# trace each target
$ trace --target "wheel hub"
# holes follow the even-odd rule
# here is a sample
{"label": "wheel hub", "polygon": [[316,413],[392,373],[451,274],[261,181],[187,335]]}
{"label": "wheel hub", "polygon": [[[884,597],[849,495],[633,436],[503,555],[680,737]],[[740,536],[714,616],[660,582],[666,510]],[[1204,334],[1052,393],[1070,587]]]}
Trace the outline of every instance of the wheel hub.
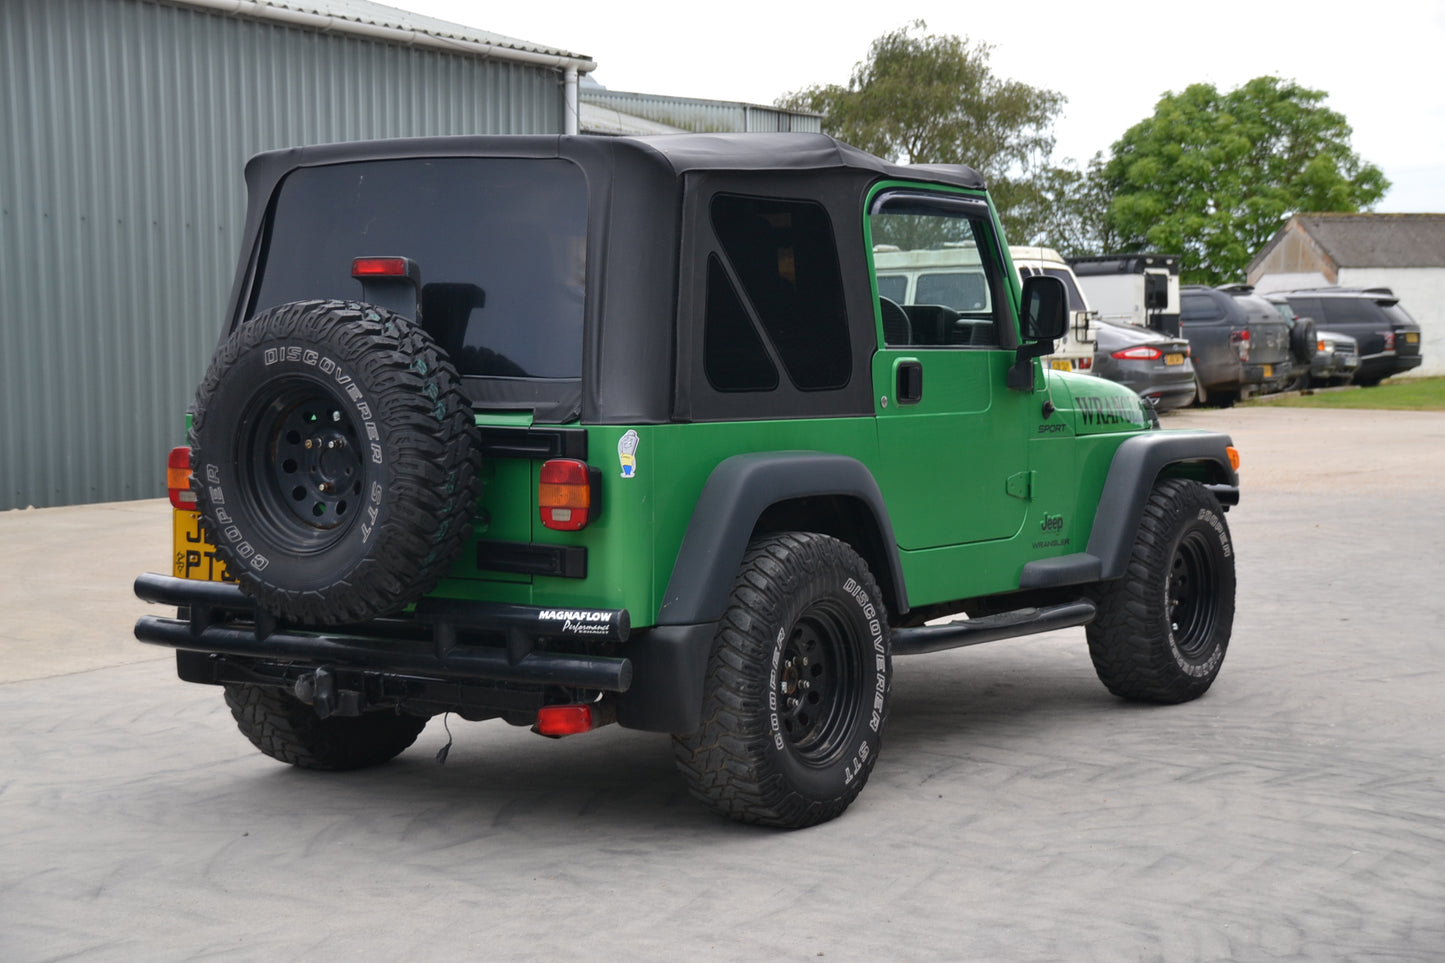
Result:
{"label": "wheel hub", "polygon": [[1209,650],[1213,624],[1214,600],[1216,588],[1208,558],[1208,547],[1199,533],[1190,533],[1178,547],[1171,562],[1167,588],[1168,613],[1172,635],[1181,653],[1188,658],[1197,658]]}
{"label": "wheel hub", "polygon": [[833,752],[849,722],[849,708],[840,694],[840,671],[845,671],[840,648],[845,644],[842,626],[829,614],[816,609],[806,614],[793,627],[785,644],[778,677],[779,721],[784,737],[795,752],[806,761],[821,760]]}

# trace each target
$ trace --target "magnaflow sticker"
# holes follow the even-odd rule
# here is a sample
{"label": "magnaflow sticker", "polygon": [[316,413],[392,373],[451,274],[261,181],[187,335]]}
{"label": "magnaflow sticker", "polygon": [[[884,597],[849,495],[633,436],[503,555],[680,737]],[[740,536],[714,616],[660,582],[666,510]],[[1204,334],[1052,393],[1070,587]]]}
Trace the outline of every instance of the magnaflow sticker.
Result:
{"label": "magnaflow sticker", "polygon": [[636,471],[636,453],[639,442],[639,436],[635,430],[629,429],[620,439],[618,443],[618,454],[621,470],[621,478],[634,478]]}

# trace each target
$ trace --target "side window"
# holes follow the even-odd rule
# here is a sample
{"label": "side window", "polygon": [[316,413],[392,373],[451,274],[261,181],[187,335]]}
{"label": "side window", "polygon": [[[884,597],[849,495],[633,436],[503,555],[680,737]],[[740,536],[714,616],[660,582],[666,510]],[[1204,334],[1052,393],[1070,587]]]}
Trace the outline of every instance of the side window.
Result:
{"label": "side window", "polygon": [[767,391],[780,383],[775,358],[793,385],[804,392],[845,387],[851,378],[852,352],[843,297],[843,285],[832,224],[824,208],[813,202],[718,193],[710,203],[710,218],[727,266],[714,254],[709,260],[706,315],[704,321],[704,370],[717,391]]}
{"label": "side window", "polygon": [[1381,320],[1376,313],[1375,305],[1363,299],[1346,297],[1321,298],[1325,324],[1356,325],[1376,324]]}
{"label": "side window", "polygon": [[1181,321],[1203,322],[1223,320],[1225,316],[1223,309],[1209,295],[1201,293],[1183,293],[1181,297]]}
{"label": "side window", "polygon": [[[987,209],[964,198],[903,192],[879,196],[868,217],[885,344],[891,346],[1000,347],[1004,299],[999,266],[993,251]],[[908,279],[912,279],[912,297],[905,304],[889,294],[901,295],[909,288]]]}

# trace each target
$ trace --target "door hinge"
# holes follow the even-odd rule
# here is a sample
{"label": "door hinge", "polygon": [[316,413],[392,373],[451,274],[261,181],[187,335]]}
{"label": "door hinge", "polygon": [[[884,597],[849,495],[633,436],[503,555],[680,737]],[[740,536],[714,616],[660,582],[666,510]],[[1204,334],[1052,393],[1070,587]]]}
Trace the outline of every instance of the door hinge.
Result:
{"label": "door hinge", "polygon": [[1011,496],[1027,500],[1032,497],[1032,489],[1035,472],[1030,470],[1017,473],[1009,477],[1006,482],[1006,492]]}

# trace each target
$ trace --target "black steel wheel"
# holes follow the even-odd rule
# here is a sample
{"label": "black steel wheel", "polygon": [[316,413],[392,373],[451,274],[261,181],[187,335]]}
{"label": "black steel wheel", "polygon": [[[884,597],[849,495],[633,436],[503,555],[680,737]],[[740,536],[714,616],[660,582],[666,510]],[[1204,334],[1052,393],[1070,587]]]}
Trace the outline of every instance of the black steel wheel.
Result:
{"label": "black steel wheel", "polygon": [[279,761],[302,768],[335,771],[363,768],[386,762],[411,746],[430,720],[424,717],[391,711],[370,711],[359,716],[319,718],[314,709],[283,689],[247,684],[226,684],[225,700],[239,728],[262,753]]}
{"label": "black steel wheel", "polygon": [[887,621],[877,585],[863,560],[847,545],[830,537],[811,533],[789,533],[755,539],[745,557],[714,643],[706,684],[702,726],[694,732],[674,735],[675,758],[693,794],[719,813],[740,821],[785,828],[807,827],[839,816],[859,794],[877,760],[892,676]]}
{"label": "black steel wheel", "polygon": [[233,576],[262,608],[292,621],[318,624],[360,622],[398,609],[429,591],[459,552],[473,511],[480,458],[473,413],[453,365],[426,332],[405,319],[370,305],[310,300],[269,309],[239,327],[217,353],[197,393],[190,434],[194,490],[203,520]]}
{"label": "black steel wheel", "polygon": [[1196,698],[1208,690],[1220,670],[1232,630],[1236,588],[1234,550],[1223,512],[1214,496],[1196,482],[1166,478],[1155,485],[1147,503],[1124,576],[1101,587],[1097,593],[1098,615],[1086,629],[1090,654],[1101,682],[1113,693],[1125,699],[1175,704]]}

